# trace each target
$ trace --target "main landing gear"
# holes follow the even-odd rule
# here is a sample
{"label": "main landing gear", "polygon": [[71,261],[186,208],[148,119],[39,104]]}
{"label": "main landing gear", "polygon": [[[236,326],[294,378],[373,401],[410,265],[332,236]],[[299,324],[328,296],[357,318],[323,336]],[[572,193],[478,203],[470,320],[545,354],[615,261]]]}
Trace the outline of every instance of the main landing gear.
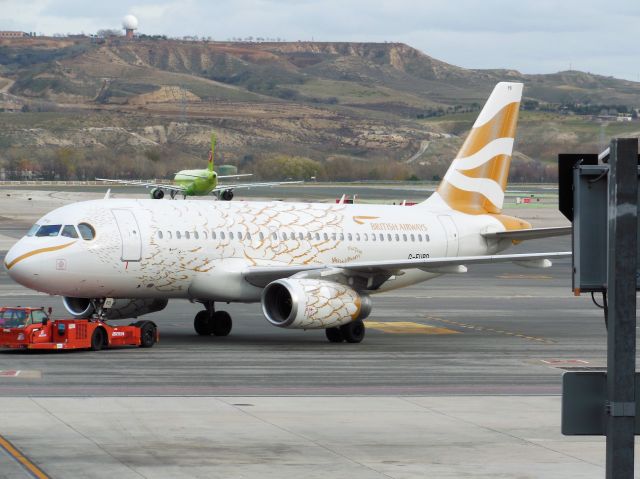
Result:
{"label": "main landing gear", "polygon": [[356,320],[339,327],[329,328],[325,329],[326,337],[330,342],[339,343],[345,341],[349,343],[360,343],[363,339],[365,335],[365,326],[363,320]]}
{"label": "main landing gear", "polygon": [[224,311],[215,311],[214,302],[204,302],[206,309],[197,313],[194,319],[194,329],[198,335],[207,336],[213,335],[218,336],[227,336],[231,332],[232,326],[232,320],[230,315]]}

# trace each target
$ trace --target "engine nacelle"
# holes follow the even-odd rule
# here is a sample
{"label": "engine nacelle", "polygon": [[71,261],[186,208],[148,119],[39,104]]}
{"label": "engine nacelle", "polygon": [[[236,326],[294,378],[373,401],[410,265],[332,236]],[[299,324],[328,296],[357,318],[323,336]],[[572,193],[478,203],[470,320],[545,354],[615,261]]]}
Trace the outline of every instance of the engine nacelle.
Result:
{"label": "engine nacelle", "polygon": [[150,191],[150,195],[152,199],[162,199],[164,196],[164,192],[162,189],[158,188],[154,188]]}
{"label": "engine nacelle", "polygon": [[[111,308],[105,310],[105,319],[118,319],[137,318],[138,316],[163,310],[168,304],[168,299],[115,299]],[[64,306],[70,314],[77,318],[90,318],[95,311],[93,300],[88,298],[82,298],[64,297],[63,302]]]}
{"label": "engine nacelle", "polygon": [[262,294],[262,305],[263,313],[269,322],[277,327],[300,329],[323,329],[341,326],[354,320],[366,318],[371,313],[372,304],[368,295],[359,293],[347,286],[338,283],[320,280],[288,278],[274,281],[265,287]]}

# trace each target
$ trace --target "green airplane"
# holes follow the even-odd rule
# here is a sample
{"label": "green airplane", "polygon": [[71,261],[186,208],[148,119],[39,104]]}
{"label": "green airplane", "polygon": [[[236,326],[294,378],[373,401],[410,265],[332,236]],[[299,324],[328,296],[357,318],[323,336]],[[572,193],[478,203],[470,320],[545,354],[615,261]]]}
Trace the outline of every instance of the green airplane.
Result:
{"label": "green airplane", "polygon": [[213,133],[211,139],[211,147],[208,160],[208,167],[205,169],[181,170],[174,175],[174,184],[163,184],[138,180],[124,180],[96,178],[96,180],[126,185],[139,186],[147,188],[152,188],[150,194],[153,199],[163,199],[167,191],[173,200],[178,193],[185,198],[189,196],[205,196],[211,194],[222,200],[228,201],[233,198],[235,189],[273,186],[285,184],[302,183],[302,181],[296,181],[261,183],[251,183],[228,185],[219,185],[218,180],[222,178],[236,178],[250,176],[252,174],[244,174],[219,176],[214,170],[214,156],[216,137]]}

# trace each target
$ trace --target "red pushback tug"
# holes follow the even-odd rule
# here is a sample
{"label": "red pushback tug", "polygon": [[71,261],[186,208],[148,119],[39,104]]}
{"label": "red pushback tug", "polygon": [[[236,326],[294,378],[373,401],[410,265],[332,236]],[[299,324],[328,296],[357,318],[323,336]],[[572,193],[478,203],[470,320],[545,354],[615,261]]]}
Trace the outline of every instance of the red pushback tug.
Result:
{"label": "red pushback tug", "polygon": [[65,319],[51,320],[49,316],[51,308],[47,312],[42,308],[16,307],[0,307],[0,348],[43,349],[61,350],[66,349],[90,349],[95,351],[109,347],[130,345],[148,348],[153,346],[159,340],[159,334],[156,325],[150,321],[139,321],[127,326],[112,326],[98,319]]}

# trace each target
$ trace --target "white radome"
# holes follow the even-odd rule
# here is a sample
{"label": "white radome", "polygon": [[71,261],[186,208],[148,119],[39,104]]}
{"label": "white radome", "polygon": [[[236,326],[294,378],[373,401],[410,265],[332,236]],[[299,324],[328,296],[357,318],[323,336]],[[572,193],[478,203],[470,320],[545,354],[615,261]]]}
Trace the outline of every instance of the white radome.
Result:
{"label": "white radome", "polygon": [[134,30],[138,28],[138,20],[135,16],[131,15],[126,15],[123,19],[122,24],[124,29],[129,29]]}

